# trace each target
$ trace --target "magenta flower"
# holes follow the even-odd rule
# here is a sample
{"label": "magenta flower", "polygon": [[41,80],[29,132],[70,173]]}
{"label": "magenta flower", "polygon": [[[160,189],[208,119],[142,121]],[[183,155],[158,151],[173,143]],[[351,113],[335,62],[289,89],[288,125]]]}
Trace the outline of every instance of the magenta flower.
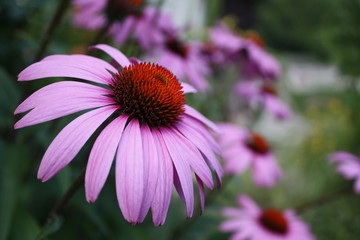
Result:
{"label": "magenta flower", "polygon": [[265,111],[266,111],[273,115],[280,120],[287,120],[292,116],[292,112],[288,105],[279,98],[278,99],[276,88],[271,84],[262,82],[260,85],[256,82],[252,80],[248,81],[239,81],[235,86],[235,91],[236,95],[244,99],[252,108],[256,108],[263,107]]}
{"label": "magenta flower", "polygon": [[133,35],[143,49],[148,49],[162,43],[164,40],[164,32],[170,32],[174,31],[171,17],[164,13],[153,7],[144,7],[144,0],[74,0],[74,4],[76,11],[73,21],[75,26],[93,30],[99,29],[105,26],[109,21],[112,23],[110,28],[108,34],[113,37],[116,43],[122,45]]}
{"label": "magenta flower", "polygon": [[208,65],[201,53],[201,46],[196,43],[187,43],[183,42],[176,37],[169,33],[167,39],[162,46],[160,44],[159,48],[155,48],[152,52],[150,52],[146,59],[153,59],[155,58],[158,64],[167,68],[171,71],[181,80],[185,79],[190,83],[197,89],[201,91],[206,91],[210,88],[206,77],[210,74],[210,70]]}
{"label": "magenta flower", "polygon": [[333,153],[329,156],[329,161],[337,163],[337,169],[336,167],[337,172],[341,174],[347,179],[353,179],[355,180],[354,191],[358,194],[360,194],[360,158],[350,153],[343,151],[340,151]]}
{"label": "magenta flower", "polygon": [[246,168],[251,167],[253,178],[256,184],[256,185],[269,188],[274,186],[278,180],[282,177],[282,172],[270,147],[267,142],[263,137],[244,128],[227,123],[222,123],[217,125],[220,127],[221,133],[219,136],[219,143],[223,153],[224,165],[225,174],[239,174],[246,170]]}
{"label": "magenta flower", "polygon": [[260,46],[258,39],[254,40],[254,37],[249,35],[249,38],[243,37],[232,31],[223,23],[219,23],[219,24],[211,28],[209,32],[210,42],[213,47],[210,57],[212,62],[219,64],[229,63],[238,64],[240,63],[241,74],[245,79],[260,78],[268,80],[275,80],[280,74],[280,66],[277,60],[263,49],[263,46]]}
{"label": "magenta flower", "polygon": [[84,55],[53,55],[29,66],[19,74],[18,81],[24,81],[52,77],[66,77],[77,78],[96,83],[97,85],[73,81],[64,81],[51,84],[34,93],[17,107],[15,114],[29,112],[14,125],[16,129],[40,123],[85,110],[90,110],[69,123],[56,137],[48,148],[41,162],[38,173],[38,178],[45,182],[70,163],[94,132],[107,120],[107,124],[97,138],[90,153],[85,176],[85,189],[87,202],[95,202],[108,176],[114,157],[116,158],[116,191],[120,208],[126,220],[133,224],[142,222],[150,208],[155,226],[164,224],[170,202],[173,183],[187,208],[187,216],[192,217],[194,202],[192,172],[194,172],[198,184],[203,210],[204,204],[204,184],[211,190],[214,186],[210,168],[215,170],[219,182],[222,176],[222,169],[213,152],[219,153],[219,149],[205,126],[216,130],[216,125],[185,103],[184,93],[195,92],[191,86],[179,83],[175,76],[166,69],[154,64],[137,62],[133,64],[119,51],[107,45],[100,44],[91,48],[106,51],[122,68],[118,69],[101,59]]}
{"label": "magenta flower", "polygon": [[294,210],[286,210],[282,212],[276,209],[268,209],[262,210],[252,199],[245,195],[239,195],[237,201],[240,208],[225,208],[223,211],[223,215],[230,218],[230,219],[223,222],[220,227],[221,231],[226,232],[234,232],[230,239],[233,240],[314,240],[315,238],[310,232],[308,225],[296,216]]}

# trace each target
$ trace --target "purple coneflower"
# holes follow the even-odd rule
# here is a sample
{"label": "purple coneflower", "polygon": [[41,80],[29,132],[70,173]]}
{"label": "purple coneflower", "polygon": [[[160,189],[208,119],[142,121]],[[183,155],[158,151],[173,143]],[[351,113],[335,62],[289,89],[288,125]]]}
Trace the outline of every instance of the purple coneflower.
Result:
{"label": "purple coneflower", "polygon": [[239,195],[237,201],[240,208],[225,208],[223,211],[223,215],[230,218],[230,219],[223,222],[220,227],[221,231],[228,232],[234,232],[230,239],[233,240],[313,240],[315,239],[310,232],[308,225],[296,216],[294,210],[286,210],[283,212],[273,208],[262,210],[252,199],[245,195]]}
{"label": "purple coneflower", "polygon": [[266,140],[261,136],[244,128],[227,123],[218,124],[221,131],[219,135],[219,143],[223,153],[225,173],[234,175],[235,174],[239,174],[246,170],[250,165],[252,172],[253,178],[256,184],[256,185],[269,188],[274,186],[277,181],[282,177],[281,169],[276,160],[275,156]]}
{"label": "purple coneflower", "polygon": [[114,157],[116,158],[116,189],[119,205],[126,220],[133,224],[142,222],[151,207],[153,220],[156,226],[164,224],[170,201],[173,184],[187,207],[187,216],[192,217],[194,201],[192,172],[194,172],[199,188],[200,198],[204,207],[204,184],[211,190],[214,186],[210,168],[215,170],[219,182],[222,176],[222,169],[214,153],[220,150],[206,127],[216,130],[216,125],[185,103],[184,93],[195,91],[190,85],[180,84],[175,76],[170,71],[156,64],[136,62],[132,64],[126,56],[110,46],[101,44],[91,48],[103,50],[113,58],[122,68],[118,69],[101,59],[84,55],[56,55],[50,56],[28,67],[19,74],[18,81],[24,81],[52,77],[71,77],[93,82],[97,85],[73,81],[63,81],[51,84],[35,92],[17,107],[15,114],[29,112],[14,125],[16,129],[40,123],[85,110],[91,110],[81,115],[64,127],[49,146],[41,162],[37,177],[42,181],[47,181],[68,164],[77,154],[95,131],[105,122],[105,127],[97,138],[90,153],[85,176],[85,189],[87,202],[95,202],[108,176]]}
{"label": "purple coneflower", "polygon": [[353,179],[355,180],[354,191],[358,194],[360,194],[360,159],[356,156],[350,153],[343,151],[340,151],[333,153],[329,156],[329,160],[332,162],[336,162],[338,164],[336,169],[338,173],[342,174],[346,179]]}
{"label": "purple coneflower", "polygon": [[292,112],[288,105],[280,99],[277,95],[276,89],[272,83],[266,82],[261,81],[261,85],[260,83],[253,80],[249,80],[245,81],[239,81],[235,86],[235,94],[240,97],[244,99],[250,106],[254,108],[263,107],[265,111],[266,111],[273,115],[280,120],[287,120],[292,116]]}
{"label": "purple coneflower", "polygon": [[110,23],[109,32],[108,32],[114,39],[116,43],[122,45],[133,35],[142,48],[146,50],[163,42],[164,40],[164,32],[174,31],[174,28],[172,24],[171,17],[154,7],[145,7],[144,0],[112,0],[108,1],[104,0],[74,0],[74,4],[76,11],[74,18],[74,25],[92,30],[103,28]]}
{"label": "purple coneflower", "polygon": [[209,67],[207,63],[204,59],[201,52],[201,48],[200,44],[181,41],[178,37],[171,33],[167,33],[167,39],[165,40],[163,45],[159,45],[158,44],[159,48],[155,48],[146,58],[151,59],[155,58],[158,64],[167,68],[171,71],[181,80],[185,79],[200,91],[206,91],[210,88],[206,77],[209,75],[210,71]]}

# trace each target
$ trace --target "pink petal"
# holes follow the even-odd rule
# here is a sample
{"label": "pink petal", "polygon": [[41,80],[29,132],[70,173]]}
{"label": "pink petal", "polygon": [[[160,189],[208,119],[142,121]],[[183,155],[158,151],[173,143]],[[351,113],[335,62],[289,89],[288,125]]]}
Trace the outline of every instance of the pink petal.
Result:
{"label": "pink petal", "polygon": [[94,110],[84,114],[74,120],[65,127],[55,138],[48,148],[41,162],[38,173],[38,178],[42,181],[46,181],[67,165],[77,154],[96,129],[118,108],[110,106]]}
{"label": "pink petal", "polygon": [[117,71],[107,63],[100,59],[95,58],[90,56],[82,55],[53,55],[31,65],[22,71],[18,76],[18,81],[25,81],[43,78],[52,77],[69,77],[83,79],[107,85],[111,82],[112,76],[108,71]]}
{"label": "pink petal", "polygon": [[237,199],[238,204],[252,215],[254,216],[258,216],[261,212],[261,210],[255,202],[249,197],[245,195],[239,195]]}
{"label": "pink petal", "polygon": [[185,105],[185,113],[190,116],[198,120],[206,125],[210,128],[215,132],[219,133],[219,130],[217,126],[212,122],[205,117],[200,113],[191,107],[187,105]]}
{"label": "pink petal", "polygon": [[[173,146],[170,147],[167,145],[171,156],[171,151],[182,153],[181,156],[182,161],[188,162],[193,170],[205,184],[208,188],[213,189],[214,185],[212,178],[212,174],[209,168],[203,158],[203,157],[197,148],[187,139],[177,131],[167,130],[162,131],[164,136],[166,134],[166,138],[164,137],[166,143],[172,142]],[[174,156],[171,157],[174,159]]]}
{"label": "pink petal", "polygon": [[[145,191],[144,194],[145,198],[143,200],[138,221],[138,222],[142,222],[146,216],[154,197],[157,185],[158,180],[159,168],[159,160],[158,156],[157,151],[155,140],[150,129],[147,125],[141,125],[141,131],[142,141],[144,156],[144,183],[145,181],[144,187]],[[163,162],[160,163],[163,164]]]}
{"label": "pink petal", "polygon": [[204,185],[200,178],[196,175],[197,185],[198,183],[199,194],[201,210],[201,213],[204,213],[205,205],[205,198]]}
{"label": "pink petal", "polygon": [[161,131],[163,138],[173,162],[177,174],[179,178],[179,184],[184,196],[184,200],[186,204],[187,208],[187,217],[191,217],[193,213],[194,204],[194,200],[193,185],[191,172],[190,167],[188,160],[183,155],[185,151],[184,149],[179,149],[178,145],[181,141],[181,140],[174,138],[174,134],[170,132],[171,131],[165,128],[162,128]]}
{"label": "pink petal", "polygon": [[126,67],[132,64],[130,62],[129,60],[123,53],[116,49],[108,45],[102,44],[97,44],[99,45],[92,46],[89,48],[90,50],[97,49],[104,51],[106,53],[114,59],[120,66],[125,67]]}
{"label": "pink petal", "polygon": [[156,130],[153,130],[153,137],[157,144],[156,144],[159,161],[159,166],[158,173],[158,178],[156,190],[153,200],[151,204],[153,222],[154,222],[155,226],[164,225],[167,213],[170,203],[172,190],[173,180],[173,164],[171,158],[167,149],[161,133]]}
{"label": "pink petal", "polygon": [[128,117],[123,115],[118,117],[109,124],[101,133],[96,140],[90,153],[86,171],[85,180],[85,186],[86,198],[88,202],[94,202],[97,198],[108,176],[115,154],[117,148],[119,144],[125,125]]}
{"label": "pink petal", "polygon": [[144,156],[139,122],[135,119],[132,119],[125,128],[124,132],[119,144],[116,160],[116,189],[118,202],[125,219],[132,224],[138,223],[138,216],[139,218],[142,203],[145,197],[145,187],[147,184],[147,179],[144,178],[145,169],[144,162]]}
{"label": "pink petal", "polygon": [[93,108],[114,104],[114,102],[111,98],[103,96],[93,96],[92,97],[90,93],[89,96],[84,96],[82,97],[77,95],[62,97],[58,95],[48,96],[46,101],[44,101],[28,113],[15,124],[14,128],[16,129],[44,122],[64,116],[77,112],[88,109]]}
{"label": "pink petal", "polygon": [[47,102],[51,99],[58,101],[63,101],[63,97],[68,97],[80,98],[89,97],[97,97],[111,94],[111,91],[107,89],[92,85],[80,82],[70,81],[64,81],[60,82],[57,82],[46,86],[40,89],[34,93],[30,96],[15,109],[15,115],[29,110]]}
{"label": "pink petal", "polygon": [[180,83],[182,87],[182,91],[186,94],[187,93],[196,93],[197,91],[192,85],[182,82]]}
{"label": "pink petal", "polygon": [[206,158],[206,162],[209,164],[212,169],[214,169],[220,182],[224,172],[219,162],[215,156],[211,149],[211,147],[207,142],[205,138],[197,131],[186,125],[187,121],[181,121],[177,126],[177,127],[182,134],[190,141],[203,153]]}
{"label": "pink petal", "polygon": [[123,45],[129,38],[133,31],[134,32],[136,30],[137,24],[138,22],[135,17],[131,16],[127,16],[122,23],[116,24],[112,32],[112,34],[114,37],[116,43],[120,45]]}
{"label": "pink petal", "polygon": [[196,119],[190,116],[184,115],[183,118],[183,122],[187,123],[185,124],[187,125],[198,132],[205,138],[207,142],[211,147],[211,148],[216,154],[221,155],[222,155],[222,151],[221,150],[218,143],[216,142],[214,138],[210,133],[208,129],[201,123],[199,125],[199,121]]}

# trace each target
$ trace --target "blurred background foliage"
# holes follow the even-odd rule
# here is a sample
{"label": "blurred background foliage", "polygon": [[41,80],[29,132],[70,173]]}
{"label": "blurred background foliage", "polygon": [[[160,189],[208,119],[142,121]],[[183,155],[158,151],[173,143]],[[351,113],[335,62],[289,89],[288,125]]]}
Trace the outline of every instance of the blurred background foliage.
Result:
{"label": "blurred background foliage", "polygon": [[[206,24],[214,24],[218,17],[237,12],[226,11],[241,6],[239,11],[249,13],[237,16],[239,27],[257,29],[267,45],[283,63],[283,76],[279,83],[280,91],[285,94],[296,114],[296,118],[290,126],[280,123],[267,122],[267,126],[287,133],[279,137],[274,131],[262,131],[272,142],[284,172],[284,178],[275,189],[268,190],[256,188],[250,179],[249,173],[232,179],[215,200],[209,204],[203,216],[185,220],[185,208],[177,195],[173,198],[165,226],[154,228],[149,216],[143,224],[133,227],[123,220],[115,197],[114,172],[112,172],[99,199],[93,204],[86,203],[83,189],[77,193],[53,223],[42,229],[50,210],[84,168],[91,143],[86,145],[71,164],[50,181],[42,183],[36,179],[36,173],[41,157],[49,143],[59,131],[73,116],[62,119],[55,128],[49,122],[13,132],[14,119],[13,111],[25,96],[44,85],[51,80],[37,81],[33,84],[16,82],[16,77],[19,72],[34,61],[34,57],[45,30],[55,11],[59,0],[0,0],[0,6],[0,207],[0,239],[18,240],[51,239],[227,239],[230,235],[219,232],[218,225],[222,219],[219,209],[223,206],[235,206],[235,195],[242,191],[249,194],[264,207],[274,206],[282,209],[296,207],[330,195],[328,202],[301,208],[300,216],[310,224],[313,234],[320,240],[357,239],[360,234],[360,218],[359,197],[353,194],[335,195],[339,191],[352,188],[352,182],[346,181],[334,171],[335,167],[326,161],[327,154],[337,150],[345,150],[360,156],[360,122],[358,82],[360,74],[360,0],[276,0],[240,1],[202,0],[208,8]],[[304,92],[291,88],[290,56],[308,56],[313,61],[334,65],[341,72],[335,77],[342,87],[314,88]],[[54,37],[46,54],[83,52],[95,33],[73,28],[71,24],[71,11],[68,11]],[[202,96],[188,97],[190,104],[196,107],[211,119],[218,121],[224,121],[219,103],[225,96],[219,96],[211,102]],[[320,73],[313,71],[312,76],[315,82]],[[262,121],[255,127],[261,132],[263,128]]]}

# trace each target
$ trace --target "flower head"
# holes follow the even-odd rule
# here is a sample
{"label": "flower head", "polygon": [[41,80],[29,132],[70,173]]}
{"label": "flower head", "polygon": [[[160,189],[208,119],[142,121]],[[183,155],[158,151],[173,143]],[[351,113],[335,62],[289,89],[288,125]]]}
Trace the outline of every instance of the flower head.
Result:
{"label": "flower head", "polygon": [[355,180],[354,191],[359,194],[360,194],[360,158],[350,153],[343,151],[340,151],[333,153],[329,156],[329,161],[337,163],[337,169],[336,167],[337,172],[341,174],[347,179],[353,179]]}
{"label": "flower head", "polygon": [[287,210],[283,212],[273,208],[262,210],[257,205],[252,199],[245,195],[239,195],[237,201],[240,208],[225,208],[223,211],[223,215],[230,218],[230,219],[223,222],[220,227],[221,231],[228,232],[235,232],[231,239],[244,240],[311,240],[315,239],[310,232],[308,225],[298,218],[292,210]]}
{"label": "flower head", "polygon": [[266,82],[261,82],[261,84],[256,84],[259,83],[252,80],[245,81],[239,81],[235,86],[235,94],[239,97],[243,98],[250,106],[255,108],[259,107],[263,107],[265,111],[266,111],[273,115],[280,120],[287,120],[292,116],[292,112],[288,105],[284,102],[277,96],[277,92],[273,84]]}
{"label": "flower head", "polygon": [[201,45],[196,43],[190,42],[186,42],[181,40],[173,33],[168,33],[163,45],[160,45],[148,54],[147,59],[156,59],[159,65],[166,67],[182,80],[186,79],[190,83],[197,89],[200,91],[206,91],[210,88],[206,77],[209,75],[210,71],[208,64],[204,58],[201,52]]}
{"label": "flower head", "polygon": [[133,35],[143,49],[147,50],[155,45],[161,44],[164,40],[164,32],[175,31],[170,16],[153,7],[145,7],[145,0],[75,0],[74,5],[76,10],[73,21],[75,26],[93,30],[99,29],[104,27],[111,22],[108,34],[113,37],[116,43],[122,45]]}
{"label": "flower head", "polygon": [[265,187],[273,187],[275,184],[282,176],[281,170],[276,161],[276,159],[270,147],[265,138],[258,134],[234,125],[226,123],[219,124],[222,133],[219,136],[219,143],[223,153],[225,174],[239,174],[246,170],[246,168],[251,167],[254,181],[258,186]]}
{"label": "flower head", "polygon": [[116,159],[116,191],[120,208],[126,220],[133,224],[142,222],[150,209],[152,210],[153,221],[156,226],[164,224],[170,202],[173,183],[186,204],[188,217],[192,216],[194,202],[192,172],[196,175],[203,210],[204,204],[204,184],[211,189],[214,185],[210,169],[214,169],[220,182],[222,175],[222,169],[213,152],[219,153],[219,148],[211,136],[206,126],[216,130],[216,126],[197,111],[185,103],[184,93],[196,91],[188,84],[180,84],[175,76],[168,70],[156,64],[137,62],[131,63],[127,57],[112,47],[100,44],[91,48],[103,50],[113,58],[121,68],[117,69],[112,65],[100,59],[84,55],[55,55],[47,57],[23,70],[17,80],[24,81],[50,77],[69,77],[82,79],[97,83],[98,85],[73,81],[64,81],[51,84],[35,92],[17,107],[15,114],[29,112],[14,125],[16,129],[40,123],[85,110],[91,110],[81,115],[64,127],[49,146],[41,162],[38,174],[39,180],[46,181],[51,178],[71,161],[97,129],[106,122],[105,127],[97,137],[90,153],[85,176],[85,189],[87,202],[95,202],[107,178],[114,158]]}

